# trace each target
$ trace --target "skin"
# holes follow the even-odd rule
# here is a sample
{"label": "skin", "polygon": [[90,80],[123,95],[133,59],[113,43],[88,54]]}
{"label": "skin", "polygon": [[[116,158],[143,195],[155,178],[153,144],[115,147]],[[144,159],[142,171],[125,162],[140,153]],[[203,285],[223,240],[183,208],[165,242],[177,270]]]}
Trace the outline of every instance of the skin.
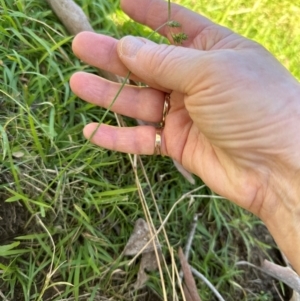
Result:
{"label": "skin", "polygon": [[[292,264],[296,271],[300,274],[300,261],[297,255],[300,251],[300,201],[300,150],[300,85],[292,75],[266,50],[262,46],[210,21],[202,16],[177,5],[173,4],[171,19],[181,22],[183,31],[189,36],[182,46],[166,45],[158,45],[145,39],[130,37],[125,37],[119,41],[107,36],[87,32],[78,34],[73,41],[73,51],[81,59],[87,63],[124,77],[129,69],[132,73],[131,78],[147,84],[147,88],[126,86],[111,109],[117,113],[151,122],[160,122],[162,115],[165,93],[171,93],[170,110],[167,116],[162,136],[162,153],[175,159],[191,172],[199,176],[212,190],[257,215],[263,220],[280,247]],[[102,147],[123,152],[152,155],[154,150],[155,128],[151,126],[140,126],[128,128],[118,128],[102,124],[91,139],[92,142]],[[119,84],[113,83],[91,74],[79,72],[72,76],[70,84],[75,94],[87,101],[108,108],[119,88]],[[167,21],[167,2],[159,0],[140,0],[137,6],[135,0],[122,0],[121,4],[124,11],[133,19],[154,29]],[[98,125],[94,123],[84,127],[84,135],[89,139]],[[159,32],[171,40],[171,29],[165,25]]]}

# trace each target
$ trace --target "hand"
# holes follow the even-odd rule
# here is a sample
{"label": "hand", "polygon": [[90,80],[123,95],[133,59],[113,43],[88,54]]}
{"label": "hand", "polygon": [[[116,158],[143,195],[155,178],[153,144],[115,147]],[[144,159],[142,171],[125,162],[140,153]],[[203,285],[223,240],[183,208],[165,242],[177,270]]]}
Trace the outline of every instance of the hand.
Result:
{"label": "hand", "polygon": [[[160,122],[162,115],[165,93],[171,93],[170,106],[162,136],[162,152],[181,163],[186,169],[199,176],[212,190],[261,217],[282,247],[283,241],[281,237],[295,226],[284,226],[279,235],[276,226],[282,217],[290,219],[291,210],[297,208],[299,213],[299,203],[295,195],[300,193],[298,187],[300,156],[300,91],[299,84],[285,68],[268,52],[261,46],[234,33],[228,29],[215,24],[199,15],[173,4],[172,9],[172,19],[182,23],[182,29],[189,37],[181,47],[170,45],[158,45],[145,39],[126,37],[118,41],[109,37],[92,33],[81,33],[74,39],[73,50],[78,57],[92,65],[123,76],[130,70],[132,79],[146,83],[150,87],[144,88],[126,86],[112,108],[115,112],[150,122]],[[101,124],[91,141],[100,146],[119,151],[141,154],[153,154],[155,130],[152,126],[141,126],[130,128],[117,128]],[[73,92],[85,100],[107,108],[118,91],[119,85],[90,74],[79,72],[70,79]],[[140,0],[137,6],[135,0],[122,0],[122,7],[127,14],[134,19],[155,29],[167,21],[167,2],[156,0]],[[85,127],[84,134],[87,138],[91,136],[98,124],[90,124]],[[159,31],[172,41],[170,28],[166,26]],[[282,194],[286,197],[286,189],[291,195],[282,199]],[[295,185],[289,186],[291,181],[296,181]]]}

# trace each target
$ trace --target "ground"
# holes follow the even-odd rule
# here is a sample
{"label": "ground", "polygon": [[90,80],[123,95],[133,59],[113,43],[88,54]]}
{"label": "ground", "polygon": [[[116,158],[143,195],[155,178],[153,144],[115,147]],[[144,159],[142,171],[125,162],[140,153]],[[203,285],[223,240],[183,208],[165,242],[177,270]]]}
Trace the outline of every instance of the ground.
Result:
{"label": "ground", "polygon": [[[291,290],[287,287],[280,284],[269,276],[250,267],[242,266],[239,269],[240,273],[231,280],[236,282],[242,289],[236,292],[232,300],[242,300],[247,295],[251,297],[251,295],[255,296],[259,295],[266,296],[264,300],[272,300],[276,301],[289,300],[291,296]],[[236,249],[238,261],[247,261],[258,266],[265,259],[269,257],[277,263],[282,264],[281,256],[275,245],[275,244],[267,229],[261,223],[252,229],[251,235],[260,243],[255,246],[251,246],[250,253],[243,239],[237,232],[234,247]],[[5,203],[5,193],[2,193],[0,201],[0,245],[4,245],[13,242],[14,238],[32,231],[32,228],[26,229],[25,227],[28,221],[29,215],[27,209],[22,206],[19,202],[9,203]],[[143,301],[161,301],[162,299],[150,289],[142,289],[138,295],[138,300]],[[15,288],[15,297],[14,301],[20,301],[24,300],[24,294],[22,288],[17,284]],[[52,296],[56,296],[57,292],[53,289],[49,289],[44,296],[45,300],[52,300]],[[6,292],[5,284],[0,278],[0,290],[4,295],[9,291],[9,287]],[[220,235],[219,240],[215,243],[223,244],[224,235]],[[266,254],[266,249],[260,247],[259,244],[267,245],[269,248]],[[4,258],[0,258],[0,263],[5,264],[8,260]],[[204,284],[199,282],[200,287]],[[285,295],[282,294],[284,289]],[[212,301],[217,299],[211,298]],[[226,237],[226,230],[224,234]],[[97,301],[99,299],[93,299]]]}
{"label": "ground", "polygon": [[4,203],[5,197],[5,192],[4,197],[0,196],[1,199],[0,204],[0,245],[4,245],[11,241],[16,237],[22,235],[26,232],[25,226],[29,216],[27,209],[23,207],[20,203]]}

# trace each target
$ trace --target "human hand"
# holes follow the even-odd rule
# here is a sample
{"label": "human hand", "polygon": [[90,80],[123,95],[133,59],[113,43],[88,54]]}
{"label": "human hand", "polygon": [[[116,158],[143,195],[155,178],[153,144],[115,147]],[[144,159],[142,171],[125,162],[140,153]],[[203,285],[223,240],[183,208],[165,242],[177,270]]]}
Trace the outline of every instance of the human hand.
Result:
{"label": "human hand", "polygon": [[[150,122],[160,122],[162,115],[165,93],[171,93],[170,108],[162,135],[162,153],[180,162],[186,169],[199,176],[212,190],[261,217],[282,247],[281,237],[287,230],[292,231],[292,225],[284,226],[279,236],[277,227],[280,219],[290,219],[290,214],[295,208],[299,209],[298,199],[293,196],[300,195],[298,185],[289,185],[299,180],[300,138],[299,132],[300,120],[299,84],[285,68],[268,52],[261,46],[234,33],[228,29],[215,24],[203,17],[174,4],[172,8],[172,19],[182,23],[182,29],[189,37],[181,47],[170,45],[158,45],[145,39],[126,37],[118,41],[109,37],[92,33],[81,33],[74,39],[73,46],[75,54],[87,63],[125,77],[128,69],[132,72],[131,78],[147,84],[147,88],[126,86],[112,107],[114,112]],[[131,128],[116,128],[102,124],[90,140],[97,145],[119,151],[141,154],[154,154],[155,127],[150,126],[139,126]],[[85,100],[107,108],[118,91],[120,84],[112,83],[93,75],[80,72],[71,77],[71,86],[74,93]],[[159,0],[140,0],[137,6],[135,0],[122,0],[122,7],[127,14],[137,21],[155,29],[167,21],[167,3]],[[97,127],[95,123],[85,126],[84,134],[88,139]],[[170,27],[165,26],[158,32],[172,40]],[[286,189],[290,195],[286,198]]]}

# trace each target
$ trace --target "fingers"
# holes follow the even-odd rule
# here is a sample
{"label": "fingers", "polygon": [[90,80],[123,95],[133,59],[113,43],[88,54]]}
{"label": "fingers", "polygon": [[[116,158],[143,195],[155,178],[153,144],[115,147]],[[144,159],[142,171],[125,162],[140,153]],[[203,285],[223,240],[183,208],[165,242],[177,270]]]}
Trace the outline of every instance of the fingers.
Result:
{"label": "fingers", "polygon": [[[135,0],[121,0],[121,6],[125,13],[129,15],[133,19],[138,22],[148,26],[154,30],[155,30],[163,24],[167,22],[168,18],[168,2],[160,0],[139,0],[138,2]],[[204,29],[213,25],[221,29],[222,27],[217,25],[208,19],[181,6],[173,3],[171,6],[171,20],[174,20],[180,23],[184,32],[188,35],[189,38],[186,44],[185,42],[183,46],[188,46],[192,42],[196,36],[204,30]],[[158,32],[167,37],[171,40],[171,32],[169,27],[165,26]]]}
{"label": "fingers", "polygon": [[[72,48],[76,56],[88,64],[115,74],[125,77],[128,73],[128,67],[121,61],[117,52],[117,48],[118,40],[107,36],[98,34],[91,32],[80,32],[74,39],[72,44]],[[130,79],[148,84],[157,89],[161,90],[165,92],[170,92],[163,87],[147,82],[132,73],[131,72]]]}
{"label": "fingers", "polygon": [[75,55],[86,63],[95,67],[106,70],[112,73],[117,74],[121,76],[125,76],[128,72],[127,68],[122,62],[119,58],[117,52],[117,40],[113,38],[107,36],[101,35],[91,32],[82,32],[75,36],[72,44],[72,48]]}
{"label": "fingers", "polygon": [[[119,128],[103,124],[98,127],[98,123],[93,123],[88,125],[84,129],[84,136],[88,139],[93,143],[99,146],[112,150],[126,153],[150,155],[154,154],[155,149],[156,129],[151,126],[142,126],[126,128]],[[162,138],[162,143],[161,150],[162,154],[165,154],[165,149]]]}
{"label": "fingers", "polygon": [[130,36],[121,39],[117,49],[119,56],[123,63],[135,74],[153,87],[160,86],[186,94],[190,94],[196,90],[203,78],[203,74],[205,70],[213,60],[214,51],[211,53],[193,49],[189,49],[177,46],[169,45],[160,45],[145,39],[137,38]]}
{"label": "fingers", "polygon": [[[120,95],[110,109],[115,112],[126,116],[139,119],[144,121],[156,123],[160,122],[162,118],[163,107],[165,94],[160,91],[145,87],[125,86],[122,90]],[[82,72],[78,72],[71,77],[70,84],[72,91],[81,98],[89,102],[102,107],[108,108],[119,91],[121,85],[116,83],[110,82],[95,75]]]}

